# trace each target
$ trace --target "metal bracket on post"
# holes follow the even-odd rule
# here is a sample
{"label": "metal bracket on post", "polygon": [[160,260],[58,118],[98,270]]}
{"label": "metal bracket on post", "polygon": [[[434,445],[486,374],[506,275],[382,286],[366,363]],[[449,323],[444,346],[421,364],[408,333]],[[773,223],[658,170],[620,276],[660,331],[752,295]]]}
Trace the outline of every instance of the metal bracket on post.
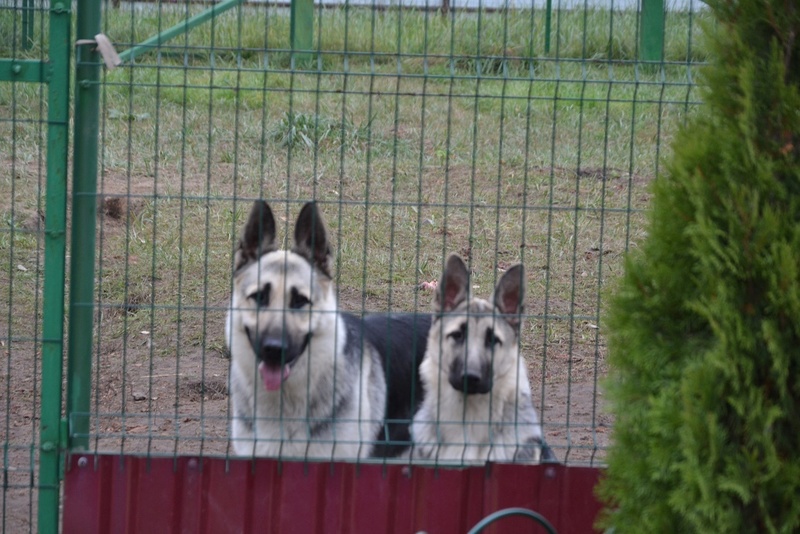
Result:
{"label": "metal bracket on post", "polygon": [[94,39],[81,39],[76,41],[76,46],[95,45],[95,48],[101,55],[107,68],[112,70],[122,64],[122,60],[121,60],[109,38],[105,35],[101,33],[96,35]]}

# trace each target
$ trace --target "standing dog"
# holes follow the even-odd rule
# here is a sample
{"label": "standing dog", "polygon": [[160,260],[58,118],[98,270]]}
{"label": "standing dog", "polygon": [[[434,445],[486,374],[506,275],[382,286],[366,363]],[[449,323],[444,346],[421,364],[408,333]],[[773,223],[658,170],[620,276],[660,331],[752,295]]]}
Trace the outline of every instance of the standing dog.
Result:
{"label": "standing dog", "polygon": [[230,350],[231,436],[234,450],[238,455],[293,458],[344,459],[364,458],[375,454],[394,456],[406,449],[410,441],[408,423],[422,396],[412,392],[419,389],[418,364],[422,360],[430,317],[410,315],[381,315],[364,319],[338,311],[335,286],[330,273],[331,251],[323,221],[313,202],[303,206],[295,225],[293,249],[284,251],[276,245],[276,224],[269,204],[259,200],[253,207],[234,259],[233,292],[226,325],[226,340]]}
{"label": "standing dog", "polygon": [[429,334],[426,354],[419,370],[425,391],[423,404],[415,416],[411,429],[414,443],[413,457],[429,460],[464,463],[494,461],[537,462],[541,459],[554,459],[551,452],[544,444],[540,422],[532,401],[525,363],[519,352],[519,333],[524,294],[524,272],[522,264],[511,267],[499,280],[491,302],[469,297],[469,272],[460,256],[452,255],[448,259],[436,299],[437,314]]}

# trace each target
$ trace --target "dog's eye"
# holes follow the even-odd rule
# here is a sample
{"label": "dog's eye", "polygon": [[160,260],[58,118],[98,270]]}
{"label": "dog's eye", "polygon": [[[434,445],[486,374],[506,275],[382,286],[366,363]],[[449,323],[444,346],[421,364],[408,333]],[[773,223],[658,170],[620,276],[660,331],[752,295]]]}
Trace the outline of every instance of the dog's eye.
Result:
{"label": "dog's eye", "polygon": [[247,297],[255,302],[258,307],[265,307],[269,305],[270,298],[271,284],[266,284],[263,288],[258,291],[254,292]]}
{"label": "dog's eye", "polygon": [[485,345],[488,349],[498,345],[502,346],[502,342],[495,334],[493,329],[487,327],[485,341]]}
{"label": "dog's eye", "polygon": [[448,334],[448,335],[454,342],[459,343],[465,339],[467,326],[466,323],[462,323],[457,331],[456,329]]}
{"label": "dog's eye", "polygon": [[290,309],[299,309],[305,306],[310,303],[310,300],[305,296],[299,293],[296,288],[292,288],[291,292],[290,303]]}

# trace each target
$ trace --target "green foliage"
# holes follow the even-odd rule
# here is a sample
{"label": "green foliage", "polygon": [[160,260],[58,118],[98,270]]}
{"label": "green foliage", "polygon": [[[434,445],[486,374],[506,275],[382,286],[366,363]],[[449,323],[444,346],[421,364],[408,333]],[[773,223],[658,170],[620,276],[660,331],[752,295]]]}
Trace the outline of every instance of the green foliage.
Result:
{"label": "green foliage", "polygon": [[705,108],[678,135],[665,177],[655,182],[648,240],[628,260],[625,274],[613,298],[609,320],[610,376],[607,384],[616,416],[614,445],[609,453],[609,470],[600,490],[609,510],[603,521],[617,532],[794,532],[800,529],[800,350],[800,39],[800,10],[795,3],[778,0],[716,0],[710,3],[718,23],[708,31],[714,57],[705,75]]}
{"label": "green foliage", "polygon": [[370,124],[355,125],[349,117],[344,117],[340,119],[335,119],[296,112],[285,112],[272,132],[271,138],[282,146],[293,148],[300,146],[311,148],[322,144],[327,140],[338,140],[338,145],[354,145],[368,141]]}

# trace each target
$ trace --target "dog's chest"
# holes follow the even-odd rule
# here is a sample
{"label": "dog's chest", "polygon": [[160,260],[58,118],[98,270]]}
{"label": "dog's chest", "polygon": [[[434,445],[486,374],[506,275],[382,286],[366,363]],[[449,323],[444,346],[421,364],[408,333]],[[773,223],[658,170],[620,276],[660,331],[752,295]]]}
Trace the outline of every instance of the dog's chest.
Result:
{"label": "dog's chest", "polygon": [[492,398],[488,395],[470,396],[465,398],[463,394],[451,390],[446,398],[441,399],[438,418],[439,432],[447,442],[462,442],[466,436],[469,443],[484,443],[502,441],[505,434],[511,433],[507,428],[512,426],[515,418],[506,399]]}

